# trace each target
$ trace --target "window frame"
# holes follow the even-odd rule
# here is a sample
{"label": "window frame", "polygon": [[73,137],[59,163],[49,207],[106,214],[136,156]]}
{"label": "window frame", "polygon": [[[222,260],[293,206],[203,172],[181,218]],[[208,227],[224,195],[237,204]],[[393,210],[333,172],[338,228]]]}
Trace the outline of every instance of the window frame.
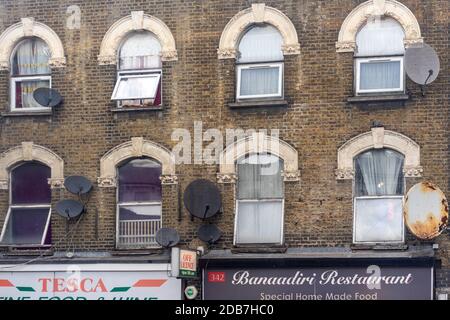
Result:
{"label": "window frame", "polygon": [[[234,236],[233,245],[236,246],[279,246],[283,245],[285,241],[284,232],[285,226],[284,228],[285,220],[285,196],[284,198],[262,199],[236,199],[236,209],[234,225]],[[242,243],[238,242],[238,228],[239,206],[240,202],[251,203],[277,202],[279,203],[281,202],[281,223],[280,242],[274,242],[252,243]]]}
{"label": "window frame", "polygon": [[[356,235],[357,227],[356,220],[357,216],[356,203],[359,200],[372,200],[376,199],[380,200],[385,199],[398,199],[404,201],[405,196],[397,195],[399,196],[374,196],[354,197],[353,202],[353,244],[358,245],[396,245],[396,244],[400,245],[405,243],[405,234],[406,232],[405,227],[405,223],[403,217],[403,213],[400,215],[402,216],[401,223],[402,227],[401,234],[401,240],[397,241],[356,241]],[[403,203],[402,206],[403,209]]]}
{"label": "window frame", "polygon": [[[235,208],[234,229],[233,246],[280,246],[284,245],[285,241],[284,231],[285,227],[285,201],[286,197],[285,192],[285,184],[283,180],[282,184],[283,192],[283,198],[273,198],[251,199],[239,199],[239,184],[240,183],[236,182],[235,187]],[[273,202],[281,202],[281,231],[280,242],[272,243],[273,242],[259,243],[238,243],[238,231],[239,203],[241,202],[250,203]],[[270,155],[276,157],[283,163],[283,167],[281,169],[281,177],[283,177],[284,169],[284,160],[278,156],[270,153],[266,153],[259,153],[256,155]],[[239,175],[238,164],[239,160],[255,154],[253,153],[244,155],[242,158],[237,159],[235,163],[237,175],[237,179],[239,179]]]}
{"label": "window frame", "polygon": [[[356,95],[376,94],[391,93],[405,93],[405,76],[404,59],[404,55],[397,55],[395,56],[371,57],[354,57],[355,63],[354,62],[355,70],[355,91]],[[383,62],[400,61],[400,87],[396,88],[384,89],[361,89],[361,64],[364,63],[377,62],[381,61]]]}
{"label": "window frame", "polygon": [[[134,250],[157,249],[163,248],[156,242],[152,245],[121,245],[119,240],[120,238],[119,231],[120,233],[119,223],[120,225],[120,208],[123,206],[148,206],[159,205],[161,209],[160,219],[159,221],[160,225],[160,229],[163,228],[163,200],[161,197],[161,201],[131,201],[123,202],[119,201],[120,184],[119,173],[120,166],[125,165],[129,161],[131,161],[138,158],[129,158],[117,166],[116,169],[117,184],[116,191],[116,235],[115,246],[117,250]],[[162,164],[157,160],[153,158],[147,158],[160,164],[162,169]]]}
{"label": "window frame", "polygon": [[[161,101],[159,105],[154,105],[151,107],[158,107],[163,105],[163,94],[162,96],[163,88],[163,76],[162,69],[127,69],[129,70],[123,69],[125,70],[117,70],[117,77],[116,82],[111,98],[111,100],[116,102],[118,108],[124,108],[122,101],[128,101],[132,100],[136,101],[140,101],[139,106],[144,106],[143,100],[152,100],[151,98],[124,99],[118,99],[115,97],[119,88],[120,81],[125,78],[137,78],[150,77],[158,74],[159,79],[158,86],[160,86],[161,97]],[[157,86],[155,98],[153,100],[155,100],[158,93],[158,88]]]}
{"label": "window frame", "polygon": [[[9,172],[9,203],[7,215],[5,219],[0,237],[0,247],[37,247],[35,246],[44,247],[51,247],[53,244],[44,244],[50,227],[52,212],[52,204],[38,204],[16,205],[12,205],[12,172],[19,167],[27,162],[23,162],[11,168]],[[12,209],[32,209],[34,208],[48,208],[49,210],[48,216],[47,220],[42,239],[40,244],[21,245],[19,244],[4,244],[3,242],[6,231],[7,226],[10,218]]]}
{"label": "window frame", "polygon": [[[394,195],[372,196],[356,196],[356,176],[353,180],[352,194],[353,202],[352,200],[353,208],[352,235],[352,243],[355,245],[381,245],[385,244],[390,245],[397,245],[404,244],[406,239],[406,233],[405,224],[402,213],[402,232],[402,241],[380,241],[376,242],[370,241],[356,241],[356,214],[357,216],[356,207],[356,202],[359,198],[361,200],[368,199],[366,200],[375,199],[400,199],[400,198],[404,200],[406,195]],[[353,165],[355,169],[355,161],[357,157],[372,149],[369,149],[362,152],[355,156],[353,160]],[[406,178],[403,174],[402,181],[404,188],[402,189],[406,190]],[[405,156],[405,155],[398,151],[393,149],[387,149],[395,151]],[[404,162],[402,168],[404,170]],[[403,203],[402,206],[403,209]]]}
{"label": "window frame", "polygon": [[48,74],[44,75],[20,76],[10,76],[10,103],[11,109],[10,107],[11,112],[33,112],[46,111],[51,109],[51,107],[46,107],[24,108],[18,108],[16,105],[16,93],[17,83],[36,80],[37,81],[49,81],[49,88],[52,88],[52,76]]}
{"label": "window frame", "polygon": [[[238,101],[256,99],[265,99],[269,98],[282,99],[284,98],[284,61],[279,61],[277,62],[272,62],[244,63],[236,64],[236,71],[237,75],[236,86],[236,98]],[[278,90],[276,94],[249,95],[241,95],[241,73],[243,69],[254,69],[273,68],[276,67],[279,69]]]}

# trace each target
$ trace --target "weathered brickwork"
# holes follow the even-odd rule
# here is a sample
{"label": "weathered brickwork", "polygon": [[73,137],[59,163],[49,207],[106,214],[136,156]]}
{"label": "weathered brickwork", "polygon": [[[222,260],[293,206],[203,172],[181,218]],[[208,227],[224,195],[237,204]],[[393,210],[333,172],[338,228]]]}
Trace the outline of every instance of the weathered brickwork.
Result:
{"label": "weathered brickwork", "polygon": [[[203,129],[216,128],[224,132],[228,128],[280,129],[280,138],[296,148],[299,156],[300,182],[286,182],[285,187],[285,244],[292,247],[347,246],[352,244],[353,211],[352,206],[352,180],[336,181],[337,149],[354,136],[370,131],[372,120],[381,121],[387,129],[401,133],[416,141],[421,146],[421,164],[424,169],[423,179],[433,181],[448,195],[449,187],[448,117],[449,101],[449,0],[401,0],[417,17],[425,41],[438,52],[441,62],[441,75],[427,90],[426,96],[422,97],[418,86],[408,80],[406,86],[411,98],[403,105],[384,103],[372,106],[349,104],[346,99],[353,94],[353,53],[337,53],[335,45],[341,25],[347,16],[362,0],[331,0],[327,1],[299,0],[266,0],[265,4],[280,10],[290,18],[297,31],[301,47],[299,55],[285,56],[285,97],[289,105],[285,108],[271,108],[232,109],[227,105],[235,100],[235,63],[233,59],[218,60],[217,49],[222,31],[232,17],[255,2],[234,0],[97,0],[93,1],[65,0],[46,1],[24,0],[5,0],[0,2],[0,32],[25,17],[32,17],[53,29],[63,42],[67,63],[65,67],[52,70],[53,86],[64,96],[64,104],[50,116],[1,117],[0,122],[0,153],[27,141],[47,147],[64,159],[65,175],[83,175],[96,182],[100,174],[100,158],[112,148],[135,137],[141,137],[170,149],[178,142],[170,141],[173,129],[184,128],[193,131],[195,121],[203,121]],[[116,66],[99,64],[97,59],[103,37],[113,23],[133,11],[143,11],[160,19],[169,27],[176,41],[178,61],[163,62],[163,110],[157,111],[112,113],[115,103],[110,100],[116,78]],[[76,233],[66,238],[67,223],[55,213],[52,217],[53,242],[59,250],[72,247],[78,250],[96,251],[115,250],[116,188],[100,188],[96,186],[89,201],[88,210]],[[195,247],[203,244],[195,237],[200,221],[192,222],[184,206],[179,204],[180,194],[190,182],[201,177],[216,181],[217,165],[177,165],[178,185],[163,185],[163,225],[178,228],[184,245]],[[223,230],[223,236],[216,248],[231,248],[233,243],[235,194],[233,185],[219,185],[223,195],[223,213],[212,220]],[[0,71],[0,112],[7,112],[9,103],[9,71]],[[71,4],[81,7],[81,29],[66,28],[66,10]],[[450,268],[450,245],[448,234],[437,239],[443,269]],[[8,206],[8,190],[0,190],[0,226],[4,221]],[[73,197],[63,190],[53,190],[53,201]],[[447,274],[443,270],[437,285],[450,287]],[[410,186],[422,179],[408,179],[406,183]],[[408,244],[419,244],[409,235]]]}

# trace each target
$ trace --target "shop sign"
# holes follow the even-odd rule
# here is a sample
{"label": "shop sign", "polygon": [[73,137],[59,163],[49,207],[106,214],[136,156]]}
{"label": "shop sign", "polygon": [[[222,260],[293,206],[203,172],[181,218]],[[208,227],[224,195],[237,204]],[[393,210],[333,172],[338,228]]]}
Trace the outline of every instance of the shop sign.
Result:
{"label": "shop sign", "polygon": [[361,267],[320,268],[276,269],[249,269],[245,268],[239,269],[205,269],[203,278],[204,300],[210,300],[398,300],[408,300],[412,299],[427,300],[433,299],[433,267],[383,267],[375,265]]}
{"label": "shop sign", "polygon": [[32,266],[20,271],[6,271],[0,267],[0,300],[132,300],[180,300],[182,293],[181,280],[168,277],[167,269],[168,265],[164,264],[160,266],[159,270],[146,270],[145,266],[134,270],[132,265],[119,267],[115,265],[105,265],[100,268],[96,265],[88,266],[68,266],[60,265]]}
{"label": "shop sign", "polygon": [[192,278],[197,277],[197,253],[196,251],[188,250],[180,250],[180,264],[179,273],[180,277],[187,278]]}

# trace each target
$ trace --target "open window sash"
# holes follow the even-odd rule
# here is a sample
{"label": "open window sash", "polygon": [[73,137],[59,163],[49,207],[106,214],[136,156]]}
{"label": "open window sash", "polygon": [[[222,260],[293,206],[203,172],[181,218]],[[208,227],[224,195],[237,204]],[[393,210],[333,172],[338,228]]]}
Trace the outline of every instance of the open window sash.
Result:
{"label": "open window sash", "polygon": [[140,74],[120,73],[118,77],[117,81],[111,100],[115,101],[134,100],[155,100],[157,96],[160,85],[161,77],[161,73],[146,73]]}
{"label": "open window sash", "polygon": [[50,205],[40,205],[18,206],[9,206],[8,212],[0,239],[0,245],[5,246],[24,247],[43,246],[50,245],[48,241],[51,217],[51,209]]}

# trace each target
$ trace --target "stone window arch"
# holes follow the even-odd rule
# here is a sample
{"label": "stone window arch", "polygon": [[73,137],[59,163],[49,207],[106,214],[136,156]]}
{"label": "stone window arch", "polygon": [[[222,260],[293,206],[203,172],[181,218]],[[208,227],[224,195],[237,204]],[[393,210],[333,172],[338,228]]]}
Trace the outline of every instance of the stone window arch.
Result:
{"label": "stone window arch", "polygon": [[59,188],[63,187],[64,181],[64,160],[52,151],[42,146],[36,145],[32,142],[23,142],[21,145],[10,149],[0,155],[0,189],[5,190],[9,190],[9,171],[19,163],[30,161],[36,161],[46,165],[51,169],[51,177],[48,181],[52,188]]}
{"label": "stone window arch", "polygon": [[218,52],[218,59],[232,59],[236,58],[237,48],[241,35],[252,25],[265,23],[274,26],[281,34],[283,38],[283,44],[282,48],[284,55],[293,55],[300,54],[300,46],[296,29],[290,19],[283,13],[277,9],[267,6],[263,3],[252,4],[252,7],[244,10],[235,15],[226,26],[221,36]]}
{"label": "stone window arch", "polygon": [[408,178],[415,177],[422,177],[423,169],[420,163],[420,146],[414,141],[405,135],[392,131],[386,130],[381,127],[376,128],[372,128],[371,132],[364,133],[353,138],[340,147],[338,151],[338,168],[336,171],[336,176],[337,180],[350,180],[354,179],[354,158],[360,154],[371,149],[379,149],[388,148],[399,152],[405,157],[404,164],[404,176]]}
{"label": "stone window arch", "polygon": [[277,156],[284,161],[284,167],[283,174],[285,182],[292,182],[299,181],[298,152],[289,144],[275,137],[269,136],[262,133],[255,133],[228,146],[219,156],[219,165],[218,182],[224,184],[235,183],[237,178],[237,173],[236,162],[243,157],[250,154],[267,153]]}
{"label": "stone window arch", "polygon": [[51,28],[44,24],[36,21],[34,18],[23,18],[20,22],[13,25],[6,29],[0,36],[0,70],[10,70],[10,59],[14,49],[19,41],[23,40],[24,38],[35,37],[39,38],[46,42],[51,52],[51,56],[49,62],[50,67],[56,68],[65,66],[66,62],[63,45],[59,37]]}
{"label": "stone window arch", "polygon": [[117,167],[125,161],[132,158],[143,157],[151,158],[161,163],[162,167],[162,177],[161,175],[162,184],[177,184],[177,180],[175,162],[175,156],[168,149],[150,141],[145,140],[141,137],[136,137],[112,149],[103,156],[100,161],[100,176],[98,179],[98,183],[100,187],[117,187]]}
{"label": "stone window arch", "polygon": [[404,38],[405,47],[423,43],[420,26],[414,14],[406,6],[399,2],[394,0],[368,0],[357,7],[347,16],[340,29],[338,41],[336,44],[337,52],[354,52],[356,48],[356,35],[359,30],[368,19],[372,17],[383,16],[392,17],[400,23],[405,32],[405,40]]}
{"label": "stone window arch", "polygon": [[145,14],[143,11],[133,11],[130,15],[123,18],[114,23],[109,29],[102,40],[100,51],[98,58],[99,64],[104,65],[117,65],[117,54],[121,44],[125,38],[130,32],[137,31],[150,31],[157,37],[161,44],[162,49],[161,54],[162,61],[170,61],[177,60],[177,53],[175,40],[168,26],[161,20],[153,16]]}

